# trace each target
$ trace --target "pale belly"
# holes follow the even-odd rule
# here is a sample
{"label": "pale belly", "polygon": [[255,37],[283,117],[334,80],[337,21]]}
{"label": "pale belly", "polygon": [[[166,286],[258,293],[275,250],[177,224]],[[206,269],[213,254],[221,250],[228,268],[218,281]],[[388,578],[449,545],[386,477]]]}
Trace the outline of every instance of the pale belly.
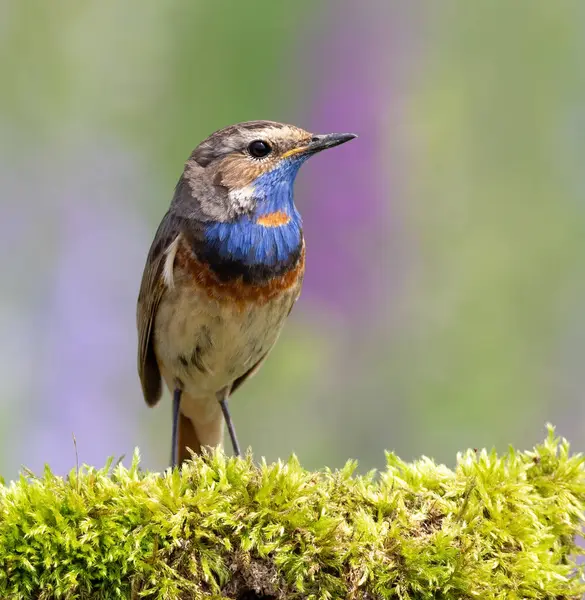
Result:
{"label": "pale belly", "polygon": [[216,300],[192,286],[182,286],[165,291],[155,319],[154,346],[159,366],[169,388],[178,386],[193,398],[209,398],[252,369],[268,352],[276,341],[292,305],[298,294],[298,288],[294,286],[260,305],[252,301],[239,305],[234,302]]}

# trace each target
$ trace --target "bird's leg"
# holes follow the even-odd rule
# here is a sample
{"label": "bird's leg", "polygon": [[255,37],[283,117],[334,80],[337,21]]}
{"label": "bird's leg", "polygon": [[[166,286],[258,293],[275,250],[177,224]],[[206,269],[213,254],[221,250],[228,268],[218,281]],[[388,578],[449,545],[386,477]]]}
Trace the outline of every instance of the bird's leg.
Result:
{"label": "bird's leg", "polygon": [[233,449],[235,456],[241,456],[240,448],[238,442],[236,435],[235,429],[231,417],[228,405],[228,400],[229,390],[226,388],[218,393],[218,397],[230,437]]}
{"label": "bird's leg", "polygon": [[178,462],[178,424],[181,398],[182,392],[180,388],[175,388],[173,395],[172,427],[172,441],[171,464],[172,468],[176,467]]}

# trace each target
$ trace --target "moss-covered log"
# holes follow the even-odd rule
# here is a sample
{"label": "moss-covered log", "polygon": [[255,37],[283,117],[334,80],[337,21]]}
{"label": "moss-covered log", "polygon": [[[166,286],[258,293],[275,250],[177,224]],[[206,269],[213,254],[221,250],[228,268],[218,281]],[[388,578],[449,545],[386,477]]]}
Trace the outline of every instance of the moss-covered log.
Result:
{"label": "moss-covered log", "polygon": [[0,487],[0,598],[289,598],[516,599],[525,598],[578,599],[583,594],[582,573],[576,564],[576,537],[582,529],[585,500],[584,458],[570,454],[567,442],[555,438],[552,429],[546,441],[529,453],[511,450],[504,456],[470,450],[459,456],[454,471],[425,458],[408,465],[389,453],[385,472],[357,477],[354,462],[339,471],[308,472],[293,458],[285,463],[255,466],[251,458],[229,459],[219,453],[189,462],[181,472],[141,473],[136,455],[130,468],[108,465],[100,471],[87,466],[63,479],[46,470],[42,478],[24,474],[19,481]]}

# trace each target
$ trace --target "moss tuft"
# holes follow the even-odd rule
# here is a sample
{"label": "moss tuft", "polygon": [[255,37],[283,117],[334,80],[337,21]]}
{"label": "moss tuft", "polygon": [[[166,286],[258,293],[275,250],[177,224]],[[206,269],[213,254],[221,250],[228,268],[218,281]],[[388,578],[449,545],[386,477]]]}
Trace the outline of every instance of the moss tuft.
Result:
{"label": "moss tuft", "polygon": [[387,469],[379,475],[356,476],[354,462],[337,471],[307,472],[294,457],[284,463],[254,465],[251,456],[241,459],[227,458],[220,452],[189,462],[181,472],[141,473],[136,452],[130,468],[110,462],[101,470],[87,466],[63,479],[46,468],[42,478],[29,474],[8,485],[0,485],[0,598],[110,598],[287,598],[510,599],[578,599],[585,592],[575,539],[582,529],[585,500],[584,457],[570,454],[568,442],[556,438],[551,427],[546,441],[529,453],[511,450],[504,456],[471,450],[459,455],[454,471],[425,458],[408,465],[392,454],[387,454]]}

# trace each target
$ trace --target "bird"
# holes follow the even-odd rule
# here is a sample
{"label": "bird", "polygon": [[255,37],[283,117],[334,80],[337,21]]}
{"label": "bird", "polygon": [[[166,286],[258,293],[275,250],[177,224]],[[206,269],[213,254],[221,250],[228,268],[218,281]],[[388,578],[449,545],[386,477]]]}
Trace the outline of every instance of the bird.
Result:
{"label": "bird", "polygon": [[314,134],[295,126],[273,121],[260,120],[237,123],[214,132],[195,148],[184,165],[168,210],[161,221],[147,256],[137,302],[138,371],[145,403],[152,407],[160,401],[164,381],[172,396],[172,435],[171,466],[179,466],[192,455],[222,445],[224,422],[227,426],[235,456],[242,455],[227,403],[232,394],[257,371],[275,344],[285,322],[300,294],[305,268],[305,245],[301,217],[294,203],[293,186],[300,166],[311,156],[354,139],[357,135],[350,133]]}

